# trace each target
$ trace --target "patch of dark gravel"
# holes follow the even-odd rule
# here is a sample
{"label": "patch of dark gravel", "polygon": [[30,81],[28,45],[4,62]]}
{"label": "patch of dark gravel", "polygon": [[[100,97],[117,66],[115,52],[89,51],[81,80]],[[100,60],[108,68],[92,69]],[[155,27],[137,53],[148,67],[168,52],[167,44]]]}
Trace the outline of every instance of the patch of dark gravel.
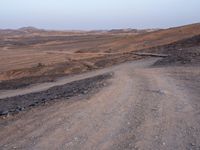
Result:
{"label": "patch of dark gravel", "polygon": [[10,114],[14,114],[28,109],[29,108],[41,105],[49,102],[54,100],[63,99],[68,99],[75,96],[81,95],[85,95],[90,93],[94,90],[96,89],[96,90],[101,88],[107,85],[107,79],[111,78],[112,77],[112,73],[107,73],[105,74],[104,74],[89,78],[77,81],[72,82],[61,86],[56,86],[44,91],[18,96],[2,99],[0,99],[0,116],[4,116]]}
{"label": "patch of dark gravel", "polygon": [[42,83],[45,82],[54,82],[56,78],[63,76],[65,75],[59,75],[55,76],[57,75],[53,76],[52,75],[50,76],[41,76],[29,77],[25,77],[17,79],[7,80],[0,82],[0,90],[11,90],[15,89],[22,88],[26,87],[32,84]]}
{"label": "patch of dark gravel", "polygon": [[190,38],[188,38],[172,43],[165,45],[155,47],[147,49],[142,50],[139,52],[144,52],[160,54],[166,54],[170,56],[157,61],[154,65],[154,66],[179,65],[199,65],[200,63],[200,35],[197,35]]}
{"label": "patch of dark gravel", "polygon": [[154,66],[171,65],[199,65],[200,63],[200,47],[193,47],[189,48],[184,48],[176,50],[173,51],[175,52],[171,52],[170,56],[157,61],[154,65]]}

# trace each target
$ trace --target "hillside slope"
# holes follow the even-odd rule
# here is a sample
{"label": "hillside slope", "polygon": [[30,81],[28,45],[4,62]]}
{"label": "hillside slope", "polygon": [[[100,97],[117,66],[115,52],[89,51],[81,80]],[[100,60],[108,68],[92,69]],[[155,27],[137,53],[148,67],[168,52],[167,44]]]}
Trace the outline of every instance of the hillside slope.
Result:
{"label": "hillside slope", "polygon": [[0,50],[1,54],[0,59],[0,80],[6,80],[23,78],[28,77],[35,78],[43,76],[49,79],[49,76],[59,76],[68,75],[74,73],[79,73],[120,63],[131,60],[139,59],[140,58],[127,53],[126,52],[138,51],[146,49],[154,49],[157,47],[164,46],[178,41],[200,35],[200,23],[190,25],[166,29],[150,32],[144,32],[136,34],[131,29],[131,33],[127,33],[127,29],[123,34],[121,29],[120,33],[108,32],[81,32],[75,31],[74,35],[68,32],[45,31],[45,35],[42,29],[40,36],[37,29],[37,36],[35,33],[31,33],[26,36],[10,36],[9,38],[3,37],[0,38]]}

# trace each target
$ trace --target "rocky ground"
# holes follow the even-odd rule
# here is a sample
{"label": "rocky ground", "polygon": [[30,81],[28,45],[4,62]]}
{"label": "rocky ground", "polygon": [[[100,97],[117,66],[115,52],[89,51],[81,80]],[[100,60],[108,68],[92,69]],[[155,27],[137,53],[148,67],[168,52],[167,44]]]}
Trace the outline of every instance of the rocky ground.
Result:
{"label": "rocky ground", "polygon": [[169,55],[169,56],[156,62],[155,65],[167,66],[172,65],[170,66],[179,65],[199,65],[200,63],[200,35],[198,35],[191,38],[187,38],[183,40],[169,44],[149,49],[143,50],[145,52],[149,52],[159,54],[165,54]]}
{"label": "rocky ground", "polygon": [[[123,149],[128,150],[153,150],[157,149],[170,150],[196,150],[200,149],[200,124],[199,115],[200,105],[199,100],[200,86],[199,81],[200,71],[199,66],[191,66],[159,67],[152,66],[158,59],[146,59],[142,60],[123,64],[109,68],[105,71],[115,72],[107,85],[88,97],[72,97],[69,99],[64,96],[59,100],[48,105],[39,105],[27,111],[23,111],[13,116],[12,115],[1,119],[0,122],[1,127],[0,132],[0,146],[2,150],[15,149],[38,149],[47,150],[64,149],[75,150],[80,149],[91,150],[95,149],[100,150],[119,150]],[[60,93],[69,89],[70,93],[73,93],[69,87],[66,90],[65,86],[56,87],[48,90]],[[54,93],[44,91],[40,93],[48,98],[55,97]],[[91,82],[87,82],[81,87],[81,93],[85,91],[85,87]],[[91,79],[81,80],[81,83],[85,83]],[[79,85],[78,81],[69,85]],[[40,95],[33,95],[34,97],[40,99]],[[104,73],[105,70],[101,70],[97,73]],[[29,96],[33,94],[25,94]],[[100,75],[100,82],[102,80]]]}
{"label": "rocky ground", "polygon": [[107,79],[111,78],[112,74],[102,74],[104,75],[100,75],[93,77],[77,81],[72,82],[61,86],[56,86],[44,91],[33,93],[22,95],[17,96],[8,98],[0,99],[0,116],[5,116],[23,111],[35,106],[42,105],[51,101],[54,101],[60,99],[68,99],[74,96],[80,95],[79,96],[87,94],[92,92],[106,85],[106,79]]}

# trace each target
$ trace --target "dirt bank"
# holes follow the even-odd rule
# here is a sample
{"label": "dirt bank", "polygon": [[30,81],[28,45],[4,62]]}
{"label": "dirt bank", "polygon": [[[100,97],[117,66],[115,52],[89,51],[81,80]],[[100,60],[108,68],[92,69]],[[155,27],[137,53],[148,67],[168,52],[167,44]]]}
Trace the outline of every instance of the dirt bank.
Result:
{"label": "dirt bank", "polygon": [[93,77],[77,81],[72,82],[61,86],[56,86],[44,91],[17,96],[8,98],[0,99],[0,116],[4,116],[9,114],[13,114],[18,112],[23,111],[31,107],[32,107],[47,103],[50,101],[61,99],[68,99],[74,96],[87,94],[102,87],[106,85],[106,79],[111,78],[112,74],[102,74],[104,75],[100,75]]}

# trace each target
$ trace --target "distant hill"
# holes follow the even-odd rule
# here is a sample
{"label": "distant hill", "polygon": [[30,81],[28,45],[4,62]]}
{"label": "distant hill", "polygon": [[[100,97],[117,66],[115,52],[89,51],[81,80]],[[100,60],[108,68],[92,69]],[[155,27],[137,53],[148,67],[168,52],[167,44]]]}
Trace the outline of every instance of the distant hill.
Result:
{"label": "distant hill", "polygon": [[22,36],[30,34],[38,34],[45,33],[47,35],[64,35],[68,34],[69,35],[86,34],[101,34],[105,33],[110,34],[137,34],[146,33],[159,30],[160,29],[144,29],[140,30],[136,29],[121,29],[103,30],[94,30],[90,31],[72,30],[48,30],[40,29],[30,26],[28,27],[24,27],[17,29],[0,29],[0,36]]}
{"label": "distant hill", "polygon": [[14,29],[0,29],[0,36],[16,36],[25,35],[31,33],[38,33],[45,32],[45,30],[34,28],[36,27],[22,27],[24,28]]}
{"label": "distant hill", "polygon": [[28,27],[23,27],[18,29],[19,31],[26,32],[32,32],[45,31],[45,30],[38,29],[34,27],[30,27],[32,26]]}
{"label": "distant hill", "polygon": [[161,29],[133,29],[129,28],[127,29],[114,29],[107,31],[110,33],[134,33],[139,34],[144,33],[156,31]]}

